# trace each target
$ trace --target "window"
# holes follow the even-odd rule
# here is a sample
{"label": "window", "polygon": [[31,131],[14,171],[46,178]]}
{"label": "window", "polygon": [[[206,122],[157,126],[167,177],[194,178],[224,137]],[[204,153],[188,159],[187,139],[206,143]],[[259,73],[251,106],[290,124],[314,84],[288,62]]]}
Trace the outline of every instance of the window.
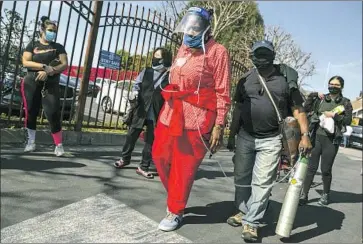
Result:
{"label": "window", "polygon": [[66,89],[67,89],[66,99],[67,98],[73,98],[73,92],[74,90],[72,88],[68,87],[66,88],[66,86],[60,85],[60,94],[61,98],[64,98],[65,93]]}
{"label": "window", "polygon": [[133,81],[130,82],[129,80],[124,80],[126,81],[121,81],[117,83],[116,88],[122,90],[123,88],[123,95],[126,96],[127,96],[128,93],[132,91],[132,86]]}

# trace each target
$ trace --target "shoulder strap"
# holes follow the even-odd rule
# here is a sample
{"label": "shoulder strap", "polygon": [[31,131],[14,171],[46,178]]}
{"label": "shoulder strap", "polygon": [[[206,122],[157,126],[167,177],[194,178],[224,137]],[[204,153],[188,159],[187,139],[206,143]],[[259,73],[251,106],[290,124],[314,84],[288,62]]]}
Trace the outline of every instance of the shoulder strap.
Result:
{"label": "shoulder strap", "polygon": [[155,81],[154,85],[154,89],[156,89],[163,81],[166,75],[167,75],[169,71],[168,70],[160,74],[156,81]]}
{"label": "shoulder strap", "polygon": [[284,122],[283,121],[282,117],[278,109],[270,92],[269,89],[268,89],[263,77],[260,75],[257,69],[255,69],[256,72],[258,76],[259,80],[261,84],[265,90],[271,102],[274,107],[278,117],[278,122],[280,123]]}

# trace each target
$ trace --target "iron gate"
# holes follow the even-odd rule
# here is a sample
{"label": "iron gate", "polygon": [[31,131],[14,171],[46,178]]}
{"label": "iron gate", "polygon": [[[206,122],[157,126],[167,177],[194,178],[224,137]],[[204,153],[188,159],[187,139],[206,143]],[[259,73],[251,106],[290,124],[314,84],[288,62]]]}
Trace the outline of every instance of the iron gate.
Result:
{"label": "iron gate", "polygon": [[[152,53],[156,47],[165,47],[175,54],[181,43],[180,37],[173,35],[172,31],[176,24],[159,13],[134,5],[114,2],[100,3],[93,1],[86,2],[78,1],[34,1],[20,2],[14,1],[12,2],[1,2],[1,53],[0,57],[1,101],[1,113],[0,122],[2,128],[12,126],[22,127],[24,118],[22,106],[22,102],[19,96],[19,84],[25,74],[21,64],[21,58],[23,50],[30,40],[39,38],[39,20],[41,16],[45,15],[58,22],[58,32],[56,41],[65,46],[68,56],[69,68],[61,74],[61,114],[63,126],[78,129],[87,127],[121,129],[122,125],[121,119],[128,106],[127,99],[132,85],[139,72],[151,63]],[[121,58],[117,70],[101,66],[100,58],[103,51],[119,54]],[[232,59],[232,77],[235,83],[244,71],[244,66]],[[42,111],[38,124],[47,124]],[[82,76],[86,76],[85,83]]]}

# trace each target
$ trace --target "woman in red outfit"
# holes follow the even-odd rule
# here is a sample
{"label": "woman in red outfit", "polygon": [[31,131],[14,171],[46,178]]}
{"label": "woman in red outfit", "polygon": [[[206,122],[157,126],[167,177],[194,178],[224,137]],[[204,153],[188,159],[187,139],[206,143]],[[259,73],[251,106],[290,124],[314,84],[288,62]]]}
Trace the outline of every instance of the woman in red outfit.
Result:
{"label": "woman in red outfit", "polygon": [[215,152],[223,135],[223,129],[230,106],[230,84],[231,72],[229,55],[225,47],[218,43],[212,38],[210,28],[211,12],[202,8],[192,7],[187,12],[174,32],[182,32],[184,36],[183,43],[170,70],[170,84],[164,88],[162,93],[165,100],[155,131],[155,139],[152,152],[154,162],[161,180],[167,192],[167,216],[159,223],[159,229],[166,231],[171,231],[176,229],[182,221],[183,214],[197,170],[208,150]]}

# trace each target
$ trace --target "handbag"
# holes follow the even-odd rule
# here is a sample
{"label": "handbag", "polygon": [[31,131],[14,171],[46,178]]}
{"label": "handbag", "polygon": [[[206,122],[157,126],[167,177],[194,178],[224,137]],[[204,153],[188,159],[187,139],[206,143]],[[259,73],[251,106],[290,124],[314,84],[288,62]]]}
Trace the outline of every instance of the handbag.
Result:
{"label": "handbag", "polygon": [[301,133],[299,125],[297,120],[293,117],[289,116],[283,119],[269,90],[263,78],[256,69],[257,74],[260,82],[263,88],[266,92],[277,114],[280,133],[282,134],[282,146],[283,144],[282,154],[286,156],[291,166],[294,166],[298,158],[299,154],[299,150],[298,146],[301,139]]}

